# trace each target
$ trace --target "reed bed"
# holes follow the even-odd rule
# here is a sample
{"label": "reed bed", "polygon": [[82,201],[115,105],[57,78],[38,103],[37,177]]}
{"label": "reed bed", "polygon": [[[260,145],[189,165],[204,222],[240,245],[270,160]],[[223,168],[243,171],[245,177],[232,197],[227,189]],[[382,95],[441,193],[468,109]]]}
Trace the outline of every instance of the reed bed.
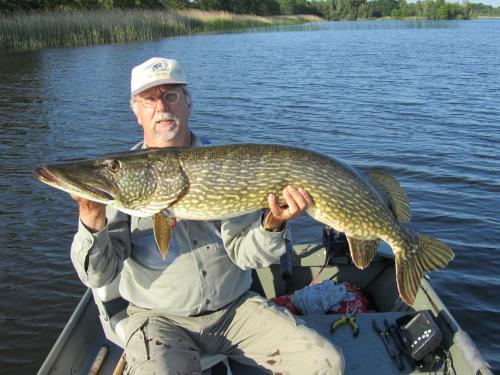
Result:
{"label": "reed bed", "polygon": [[134,41],[148,41],[167,37],[207,32],[225,32],[238,29],[295,24],[318,21],[322,19],[314,16],[285,16],[263,17],[247,15],[237,15],[225,12],[208,12],[196,10],[168,11],[136,10],[125,10],[116,9],[108,10],[18,13],[7,15],[0,15],[0,50],[27,50],[56,47],[68,47],[112,43],[120,43]]}

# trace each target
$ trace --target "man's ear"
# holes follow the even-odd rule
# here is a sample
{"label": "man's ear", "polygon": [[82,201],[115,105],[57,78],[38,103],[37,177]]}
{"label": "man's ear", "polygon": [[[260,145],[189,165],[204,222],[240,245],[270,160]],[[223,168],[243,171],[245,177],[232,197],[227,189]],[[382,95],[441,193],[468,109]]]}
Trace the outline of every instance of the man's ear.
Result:
{"label": "man's ear", "polygon": [[138,123],[142,126],[142,125],[139,119],[139,115],[138,102],[136,101],[134,101],[132,105],[132,109],[136,117]]}

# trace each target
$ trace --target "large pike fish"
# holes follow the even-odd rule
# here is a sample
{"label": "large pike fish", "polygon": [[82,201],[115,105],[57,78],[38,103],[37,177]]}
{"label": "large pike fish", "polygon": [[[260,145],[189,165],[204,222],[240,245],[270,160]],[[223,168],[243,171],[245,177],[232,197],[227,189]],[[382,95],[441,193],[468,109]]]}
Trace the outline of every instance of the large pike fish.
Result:
{"label": "large pike fish", "polygon": [[74,160],[37,168],[34,173],[41,181],[64,191],[112,206],[128,214],[140,216],[164,216],[195,220],[216,220],[234,217],[266,207],[268,194],[272,193],[279,197],[287,185],[303,188],[311,194],[314,203],[307,211],[313,218],[346,234],[353,261],[358,268],[366,268],[376,253],[381,239],[389,244],[395,253],[397,284],[400,295],[407,304],[413,303],[423,272],[439,269],[447,265],[454,255],[448,246],[430,237],[413,232],[403,225],[410,220],[411,215],[407,196],[393,177],[379,173],[364,173],[342,162],[317,153],[302,149],[275,145],[241,144],[205,147],[149,149],[112,154],[93,160]]}

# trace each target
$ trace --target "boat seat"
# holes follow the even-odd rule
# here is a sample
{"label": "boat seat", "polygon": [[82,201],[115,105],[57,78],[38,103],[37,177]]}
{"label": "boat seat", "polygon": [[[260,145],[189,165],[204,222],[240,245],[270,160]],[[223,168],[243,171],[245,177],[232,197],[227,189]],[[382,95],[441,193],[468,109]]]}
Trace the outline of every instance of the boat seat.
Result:
{"label": "boat seat", "polygon": [[125,326],[128,319],[128,314],[126,309],[124,309],[119,312],[111,317],[109,321],[110,325],[110,326],[113,331],[122,341],[123,342],[125,338]]}
{"label": "boat seat", "polygon": [[[99,288],[93,288],[92,291],[94,299],[99,311],[99,316],[106,338],[123,349],[124,348],[126,339],[125,330],[128,318],[127,308],[128,302],[121,297],[119,292],[120,274],[109,284]],[[227,374],[231,375],[231,371],[228,362],[227,357],[221,354],[209,355],[202,353],[200,361],[203,374],[209,374],[212,367],[221,362],[224,363],[227,369]]]}

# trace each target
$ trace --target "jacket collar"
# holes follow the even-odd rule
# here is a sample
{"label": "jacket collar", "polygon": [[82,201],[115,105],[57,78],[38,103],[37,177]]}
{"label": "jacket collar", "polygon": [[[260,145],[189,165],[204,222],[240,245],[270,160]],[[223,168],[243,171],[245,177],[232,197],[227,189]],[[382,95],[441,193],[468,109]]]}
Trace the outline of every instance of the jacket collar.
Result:
{"label": "jacket collar", "polygon": [[[200,147],[198,146],[203,146],[203,144],[207,144],[204,142],[199,138],[192,132],[190,132],[191,136],[191,146]],[[145,149],[148,148],[148,147],[144,141],[141,141],[132,147],[131,150]]]}

